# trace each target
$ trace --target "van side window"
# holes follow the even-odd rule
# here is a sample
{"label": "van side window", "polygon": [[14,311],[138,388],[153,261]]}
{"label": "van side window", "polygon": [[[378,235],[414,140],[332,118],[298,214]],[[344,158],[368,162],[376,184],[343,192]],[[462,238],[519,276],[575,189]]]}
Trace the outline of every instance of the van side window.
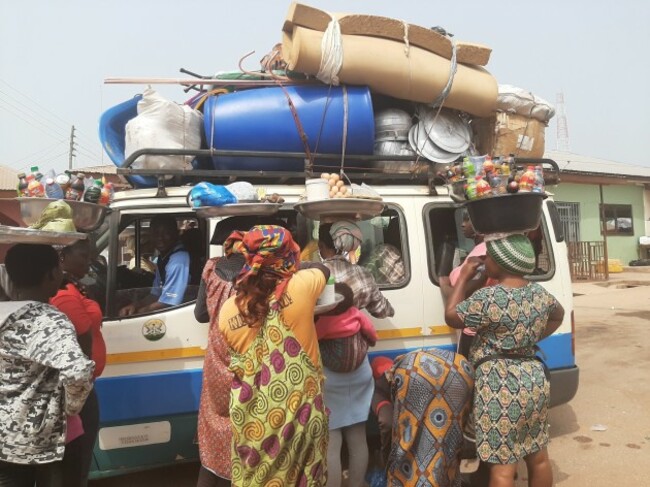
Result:
{"label": "van side window", "polygon": [[[142,216],[124,215],[120,226],[121,230],[118,237],[119,247],[117,263],[116,286],[114,309],[119,311],[127,305],[140,302],[160,293],[166,276],[165,270],[160,271],[159,266],[165,266],[170,257],[161,256],[156,249],[150,226],[151,216]],[[178,306],[196,300],[202,270],[206,260],[206,247],[205,226],[193,215],[174,215],[179,232],[179,237],[177,246],[179,251],[186,251],[189,255],[188,277],[186,285],[180,285],[182,295],[172,306]]]}
{"label": "van side window", "polygon": [[[400,209],[394,205],[388,205],[381,215],[370,220],[356,222],[362,233],[363,241],[359,251],[350,260],[357,263],[367,269],[373,276],[380,289],[394,289],[403,287],[410,281],[410,261],[408,251],[406,224]],[[296,239],[302,249],[301,260],[308,261],[317,261],[319,257],[317,244],[318,222],[304,219],[300,214],[297,219],[296,232]]]}
{"label": "van side window", "polygon": [[[474,247],[476,243],[473,239],[463,233],[464,210],[453,205],[429,204],[424,209],[424,215],[427,239],[427,256],[429,268],[429,275],[432,282],[437,285],[441,276],[448,276],[452,270],[461,264]],[[536,270],[528,279],[539,281],[551,279],[554,273],[554,262],[548,230],[544,220],[538,228],[527,233],[536,255]]]}
{"label": "van side window", "polygon": [[358,223],[363,235],[363,241],[360,254],[359,264],[371,272],[380,289],[391,289],[403,287],[407,284],[410,278],[410,270],[405,221],[398,209],[389,207],[378,217]]}

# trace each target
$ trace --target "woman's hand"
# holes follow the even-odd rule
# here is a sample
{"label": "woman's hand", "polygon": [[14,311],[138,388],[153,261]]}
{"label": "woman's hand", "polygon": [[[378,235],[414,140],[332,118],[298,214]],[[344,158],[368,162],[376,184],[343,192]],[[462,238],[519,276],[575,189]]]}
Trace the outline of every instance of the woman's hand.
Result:
{"label": "woman's hand", "polygon": [[474,278],[479,271],[479,268],[484,265],[484,258],[478,257],[469,257],[462,266],[459,277],[459,280],[466,282]]}

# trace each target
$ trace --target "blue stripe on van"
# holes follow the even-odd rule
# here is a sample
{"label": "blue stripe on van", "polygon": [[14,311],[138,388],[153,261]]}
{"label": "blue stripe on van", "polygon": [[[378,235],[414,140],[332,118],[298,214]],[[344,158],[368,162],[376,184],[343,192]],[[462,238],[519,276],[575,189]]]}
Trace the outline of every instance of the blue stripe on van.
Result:
{"label": "blue stripe on van", "polygon": [[[568,368],[575,366],[575,358],[571,352],[571,333],[557,334],[551,336],[539,343],[540,347],[544,353],[544,358],[546,363],[550,369]],[[408,349],[384,351],[370,351],[369,356],[371,360],[376,356],[386,356],[392,358],[411,351],[420,349],[418,347]],[[450,344],[437,347],[446,350],[456,350],[455,344]]]}
{"label": "blue stripe on van", "polygon": [[95,387],[100,401],[100,421],[105,422],[122,421],[143,418],[197,412],[199,404],[202,379],[202,369],[193,369],[189,370],[160,373],[101,378],[97,380]]}
{"label": "blue stripe on van", "polygon": [[[103,378],[98,379],[95,386],[100,400],[100,413],[102,422],[124,421],[179,414],[194,413],[198,411],[202,378],[202,369],[194,369],[174,372]],[[576,358],[571,354],[571,334],[556,334],[544,340],[540,345],[546,356],[546,362],[551,369],[574,367]],[[376,352],[370,352],[370,358],[380,355],[388,356],[392,358],[417,348]],[[455,345],[443,345],[439,348],[454,350]]]}

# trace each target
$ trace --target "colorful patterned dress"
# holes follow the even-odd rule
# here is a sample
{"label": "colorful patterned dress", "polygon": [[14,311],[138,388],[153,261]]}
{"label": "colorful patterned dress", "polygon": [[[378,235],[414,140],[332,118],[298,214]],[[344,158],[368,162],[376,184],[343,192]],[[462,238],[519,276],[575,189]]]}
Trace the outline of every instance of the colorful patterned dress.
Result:
{"label": "colorful patterned dress", "polygon": [[541,450],[548,445],[548,427],[547,414],[549,398],[549,384],[545,377],[543,364],[535,359],[535,345],[541,339],[550,314],[557,305],[556,299],[536,282],[520,288],[510,288],[499,285],[483,288],[457,306],[457,312],[467,327],[476,330],[476,337],[470,351],[470,361],[477,365],[483,358],[497,354],[521,354],[531,358],[499,359],[485,361],[476,368],[473,413],[476,432],[476,444],[479,458],[487,463],[506,464],[515,463],[526,456]]}
{"label": "colorful patterned dress", "polygon": [[463,426],[470,409],[473,386],[473,370],[465,357],[450,351],[432,349],[427,351],[411,352],[397,358],[391,370],[385,373],[391,388],[394,411],[392,434],[392,444],[387,463],[388,487],[422,486],[443,487],[460,487],[460,450],[463,444]]}
{"label": "colorful patterned dress", "polygon": [[284,323],[279,312],[271,310],[265,322],[246,352],[240,354],[231,349],[231,370],[235,373],[230,400],[230,414],[233,430],[232,455],[232,481],[234,486],[262,486],[271,487],[294,486],[323,486],[326,480],[326,461],[328,438],[328,422],[323,400],[322,388],[323,378],[321,371],[304,350],[293,333]]}
{"label": "colorful patterned dress", "polygon": [[219,257],[208,261],[204,269],[202,278],[206,284],[206,301],[210,316],[210,325],[203,371],[203,379],[198,420],[198,436],[201,464],[206,468],[222,478],[230,479],[230,461],[232,434],[229,415],[229,404],[232,379],[232,374],[229,370],[230,359],[227,345],[218,325],[219,312],[223,304],[234,292],[233,284],[219,278],[215,271]]}

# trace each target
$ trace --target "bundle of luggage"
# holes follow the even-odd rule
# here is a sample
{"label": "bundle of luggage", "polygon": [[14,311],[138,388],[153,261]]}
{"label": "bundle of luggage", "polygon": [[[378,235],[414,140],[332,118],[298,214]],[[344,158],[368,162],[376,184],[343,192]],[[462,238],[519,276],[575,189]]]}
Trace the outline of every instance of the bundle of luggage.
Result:
{"label": "bundle of luggage", "polygon": [[[322,168],[340,165],[317,158],[317,154],[411,156],[415,162],[446,164],[480,154],[538,158],[544,154],[544,131],[555,110],[549,103],[525,90],[501,84],[485,69],[492,49],[480,44],[459,41],[440,28],[427,28],[394,19],[371,15],[330,13],[302,4],[292,3],[282,28],[282,40],[261,62],[261,71],[216,75],[225,81],[205,90],[181,106],[164,99],[149,88],[143,96],[111,109],[102,118],[100,132],[107,153],[119,167],[132,152],[144,148],[212,149],[246,151],[303,152]],[[134,167],[157,168],[211,167],[229,170],[303,170],[303,159],[213,156],[207,163],[186,155],[145,155],[138,158]],[[387,164],[385,160],[356,163],[357,168],[385,171],[413,170],[412,163]],[[234,79],[261,80],[243,85],[226,81]]]}

